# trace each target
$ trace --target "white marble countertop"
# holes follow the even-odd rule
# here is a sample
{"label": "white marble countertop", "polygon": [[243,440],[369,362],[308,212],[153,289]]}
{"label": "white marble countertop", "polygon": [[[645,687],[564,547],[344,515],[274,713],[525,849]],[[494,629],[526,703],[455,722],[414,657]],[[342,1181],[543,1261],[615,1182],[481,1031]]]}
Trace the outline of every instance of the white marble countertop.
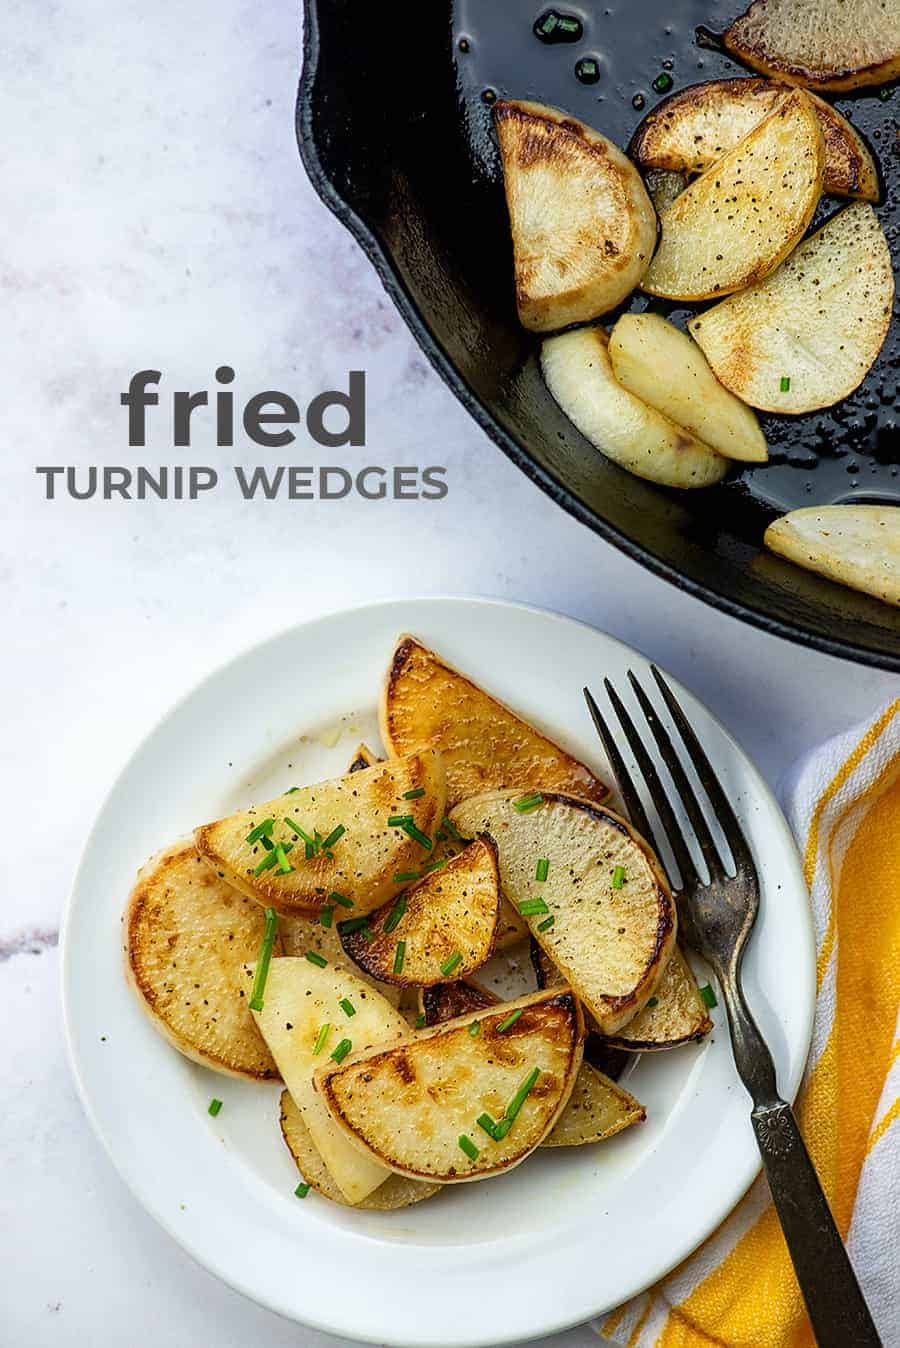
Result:
{"label": "white marble countertop", "polygon": [[[103,0],[7,0],[0,89],[7,165],[2,230],[4,400],[2,557],[7,637],[0,675],[3,697],[4,906],[0,922],[0,1170],[0,1265],[4,1269],[0,1338],[8,1344],[110,1348],[139,1341],[172,1348],[201,1342],[266,1348],[326,1341],[249,1303],[196,1267],[136,1205],[95,1143],[77,1101],[61,1038],[56,944],[60,912],[86,831],[109,784],[134,745],[181,692],[241,648],[304,617],[372,598],[417,593],[480,593],[531,601],[582,617],[645,650],[704,697],[775,782],[805,749],[870,712],[896,688],[897,679],[806,652],[724,617],[649,575],[554,508],[479,432],[428,367],[358,249],[314,197],[298,162],[292,131],[299,35],[292,1],[208,0],[107,3]],[[44,502],[34,467],[46,463],[129,463],[118,393],[138,367],[161,367],[174,387],[206,389],[223,361],[234,365],[244,394],[278,386],[302,398],[345,381],[347,368],[368,369],[371,461],[446,463],[451,495],[443,502],[241,503],[223,492],[200,502]],[[162,436],[146,462],[177,462]],[[199,461],[228,464],[232,455],[205,444]],[[589,1343],[582,1328],[553,1342]]]}

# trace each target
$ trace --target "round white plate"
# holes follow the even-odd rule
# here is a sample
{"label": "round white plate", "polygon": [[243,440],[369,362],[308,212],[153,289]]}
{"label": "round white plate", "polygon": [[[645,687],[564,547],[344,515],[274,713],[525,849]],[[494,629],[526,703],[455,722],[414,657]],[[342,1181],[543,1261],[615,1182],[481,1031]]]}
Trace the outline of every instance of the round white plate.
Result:
{"label": "round white plate", "polygon": [[[87,1113],[116,1166],[144,1207],[204,1266],[242,1292],[285,1316],[339,1335],[394,1345],[476,1345],[518,1342],[576,1324],[634,1294],[668,1271],[715,1228],[750,1184],[760,1165],[749,1121],[749,1101],[735,1075],[722,1009],[706,1043],[640,1059],[626,1083],[648,1108],[648,1121],[599,1146],[541,1151],[505,1177],[451,1188],[434,1200],[394,1214],[361,1213],[292,1194],[298,1177],[277,1129],[277,1089],[216,1076],[181,1057],[152,1029],[123,978],[120,918],[136,869],[150,854],[199,823],[299,782],[343,771],[359,738],[376,736],[373,708],[397,634],[409,630],[585,759],[605,767],[580,691],[587,682],[599,697],[606,674],[625,692],[627,669],[648,675],[646,659],[603,634],[565,617],[486,599],[422,599],[361,608],[302,625],[246,653],[208,679],[173,710],[136,753],[111,791],[86,848],[64,923],[64,1001],[71,1057]],[[782,1092],[791,1099],[799,1084],[810,1040],[814,990],[813,940],[806,893],[792,837],[768,788],[734,741],[694,697],[677,692],[726,787],[752,843],[762,882],[761,914],[744,966],[748,998],[775,1057]],[[206,1111],[213,1095],[225,1103],[215,1120]]]}

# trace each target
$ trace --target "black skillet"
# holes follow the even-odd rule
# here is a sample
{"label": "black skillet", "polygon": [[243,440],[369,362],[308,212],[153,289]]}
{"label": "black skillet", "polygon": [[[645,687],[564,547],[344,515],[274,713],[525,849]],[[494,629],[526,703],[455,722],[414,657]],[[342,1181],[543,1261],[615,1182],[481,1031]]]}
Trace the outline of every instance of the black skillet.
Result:
{"label": "black skillet", "polygon": [[[900,329],[895,321],[881,357],[858,393],[832,411],[799,418],[764,417],[772,461],[765,467],[747,468],[716,489],[677,492],[649,485],[600,456],[563,416],[544,388],[535,359],[536,341],[516,323],[510,241],[489,105],[495,95],[538,99],[565,108],[625,146],[644,113],[658,102],[670,77],[673,91],[705,79],[747,73],[695,33],[698,26],[720,31],[743,7],[740,0],[625,0],[555,6],[581,20],[584,35],[578,42],[546,45],[531,31],[543,8],[534,0],[396,0],[388,6],[353,0],[305,0],[304,63],[297,108],[297,134],[303,161],[317,192],[362,245],[424,351],[467,410],[528,477],[573,515],[675,585],[766,630],[859,662],[900,670],[900,611],[796,568],[760,548],[764,527],[775,515],[801,505],[873,500],[900,505]],[[899,88],[837,100],[875,150],[885,178],[885,203],[879,209],[896,261],[900,247]],[[584,56],[597,58],[601,79],[589,85],[576,78],[575,65]]]}

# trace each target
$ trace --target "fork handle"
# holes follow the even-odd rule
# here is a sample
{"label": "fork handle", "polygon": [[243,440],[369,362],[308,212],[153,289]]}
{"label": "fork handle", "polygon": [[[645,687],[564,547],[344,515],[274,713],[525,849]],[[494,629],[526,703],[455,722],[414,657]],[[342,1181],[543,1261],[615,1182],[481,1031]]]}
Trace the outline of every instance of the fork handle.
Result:
{"label": "fork handle", "polygon": [[738,972],[720,979],[728,1014],[736,1065],[743,1081],[754,1102],[751,1119],[772,1196],[819,1348],[882,1348],[882,1344],[791,1107],[777,1093],[773,1059],[741,992]]}

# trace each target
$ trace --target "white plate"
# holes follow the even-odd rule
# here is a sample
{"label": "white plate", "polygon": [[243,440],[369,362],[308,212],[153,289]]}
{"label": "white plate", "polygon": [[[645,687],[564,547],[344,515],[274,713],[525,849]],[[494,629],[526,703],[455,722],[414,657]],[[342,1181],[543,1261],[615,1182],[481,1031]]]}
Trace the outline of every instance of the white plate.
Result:
{"label": "white plate", "polygon": [[[735,1075],[722,1010],[707,1043],[640,1059],[627,1084],[648,1107],[648,1121],[597,1147],[543,1151],[506,1176],[450,1189],[434,1200],[395,1214],[353,1213],[314,1196],[295,1199],[296,1172],[278,1133],[277,1090],[217,1076],[182,1059],[149,1025],[123,978],[119,919],[136,869],[152,852],[198,823],[302,781],[342,770],[360,737],[373,737],[375,698],[396,636],[409,629],[590,762],[604,765],[581,695],[585,681],[599,694],[606,674],[624,691],[628,667],[647,674],[644,658],[596,630],[560,616],[489,600],[423,599],[362,608],[306,624],[251,650],[208,679],[169,714],[129,762],[99,816],[79,871],[64,925],[64,1000],[71,1056],[85,1107],[112,1160],[141,1203],[198,1261],[234,1287],[285,1316],[339,1335],[403,1346],[515,1343],[578,1323],[639,1291],[675,1265],[714,1229],[753,1180],[760,1164],[749,1122],[749,1102]],[[794,844],[774,798],[743,752],[695,698],[678,691],[749,835],[762,879],[762,910],[744,967],[749,1000],[775,1056],[781,1090],[792,1099],[800,1080],[809,1044],[814,994],[813,942],[807,897]],[[206,1112],[214,1094],[225,1102],[216,1120]]]}

